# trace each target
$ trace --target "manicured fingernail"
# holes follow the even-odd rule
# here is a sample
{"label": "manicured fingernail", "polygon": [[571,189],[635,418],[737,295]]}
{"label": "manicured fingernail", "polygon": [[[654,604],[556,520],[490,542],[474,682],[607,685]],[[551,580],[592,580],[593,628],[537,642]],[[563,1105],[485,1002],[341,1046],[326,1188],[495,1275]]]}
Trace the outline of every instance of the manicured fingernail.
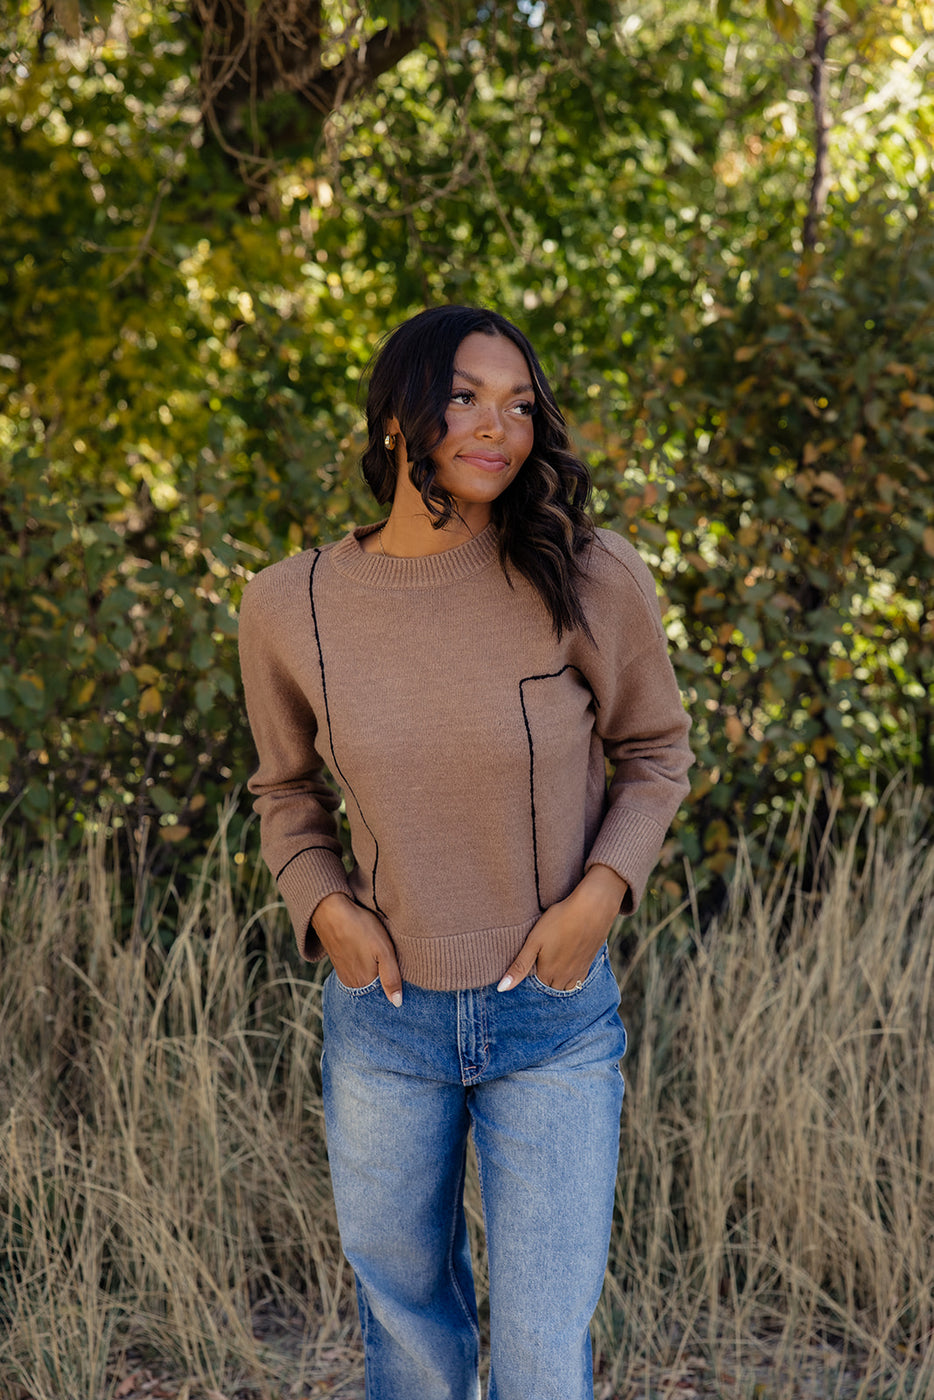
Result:
{"label": "manicured fingernail", "polygon": [[512,976],[507,974],[501,980],[497,987],[497,992],[506,992],[513,984],[513,980]]}
{"label": "manicured fingernail", "polygon": [[393,1005],[398,1008],[402,1006],[403,1000],[402,991],[397,991],[392,993],[390,998]]}

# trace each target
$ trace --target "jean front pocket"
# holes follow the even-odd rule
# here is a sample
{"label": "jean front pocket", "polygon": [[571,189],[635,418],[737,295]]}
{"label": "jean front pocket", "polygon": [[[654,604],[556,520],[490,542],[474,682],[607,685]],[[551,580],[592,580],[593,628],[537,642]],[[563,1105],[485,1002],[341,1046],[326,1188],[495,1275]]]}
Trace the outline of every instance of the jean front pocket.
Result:
{"label": "jean front pocket", "polygon": [[360,998],[368,995],[382,986],[378,975],[368,984],[358,987],[348,986],[341,981],[336,971],[332,970],[332,975],[334,983],[344,994],[352,998]]}
{"label": "jean front pocket", "polygon": [[528,975],[527,979],[531,986],[542,993],[555,998],[564,999],[573,998],[579,996],[591,985],[607,964],[608,960],[608,945],[604,944],[592,963],[585,978],[573,987],[568,989],[557,988],[550,986],[539,979],[534,969]]}

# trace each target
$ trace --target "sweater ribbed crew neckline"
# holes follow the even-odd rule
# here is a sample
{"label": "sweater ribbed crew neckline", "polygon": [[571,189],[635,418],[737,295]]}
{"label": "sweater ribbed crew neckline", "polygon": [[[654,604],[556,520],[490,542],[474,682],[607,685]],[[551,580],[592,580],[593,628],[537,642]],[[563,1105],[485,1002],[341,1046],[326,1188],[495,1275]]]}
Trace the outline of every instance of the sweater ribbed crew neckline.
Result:
{"label": "sweater ribbed crew neckline", "polygon": [[360,542],[382,525],[357,527],[328,551],[329,561],[343,576],[370,587],[392,589],[444,586],[466,579],[498,560],[498,542],[495,527],[491,522],[475,537],[448,550],[432,555],[413,557],[400,557],[364,551]]}

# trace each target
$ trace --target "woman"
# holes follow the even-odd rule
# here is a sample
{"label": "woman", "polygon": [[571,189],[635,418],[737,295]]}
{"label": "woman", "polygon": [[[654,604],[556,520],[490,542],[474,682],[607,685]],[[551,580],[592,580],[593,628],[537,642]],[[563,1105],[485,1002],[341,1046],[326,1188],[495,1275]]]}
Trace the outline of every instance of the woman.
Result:
{"label": "woman", "polygon": [[[364,475],[389,517],[262,571],[246,589],[241,616],[242,677],[260,764],[251,779],[264,849],[307,959],[329,956],[334,970],[325,985],[323,1079],[328,1150],[343,1248],[355,1272],[370,1400],[477,1400],[477,1317],[462,1199],[467,1136],[474,1133],[490,1261],[491,1396],[498,1400],[582,1400],[593,1395],[589,1328],[606,1267],[616,1176],[625,1038],[605,942],[617,914],[634,910],[687,784],[689,726],[670,665],[652,579],[631,545],[588,521],[588,472],[570,452],[565,424],[530,344],[512,324],[490,311],[446,305],[423,312],[392,332],[376,360],[369,385]],[[354,861],[347,875],[333,818],[341,792],[347,807]]]}

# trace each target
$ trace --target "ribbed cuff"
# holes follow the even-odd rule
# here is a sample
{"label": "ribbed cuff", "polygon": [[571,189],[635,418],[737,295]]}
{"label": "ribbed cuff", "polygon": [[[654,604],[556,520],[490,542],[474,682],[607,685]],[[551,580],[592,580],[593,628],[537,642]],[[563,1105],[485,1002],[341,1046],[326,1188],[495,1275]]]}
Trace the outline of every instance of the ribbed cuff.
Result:
{"label": "ribbed cuff", "polygon": [[666,832],[658,822],[635,810],[614,808],[606,816],[585,864],[585,870],[596,864],[603,864],[616,871],[630,886],[623,901],[621,913],[630,914],[638,908],[651,872],[658,860]]}
{"label": "ribbed cuff", "polygon": [[325,954],[310,925],[314,911],[323,898],[332,893],[342,893],[352,900],[353,896],[342,861],[336,853],[325,847],[315,847],[299,853],[282,871],[276,883],[288,910],[301,956],[307,961],[315,961]]}

